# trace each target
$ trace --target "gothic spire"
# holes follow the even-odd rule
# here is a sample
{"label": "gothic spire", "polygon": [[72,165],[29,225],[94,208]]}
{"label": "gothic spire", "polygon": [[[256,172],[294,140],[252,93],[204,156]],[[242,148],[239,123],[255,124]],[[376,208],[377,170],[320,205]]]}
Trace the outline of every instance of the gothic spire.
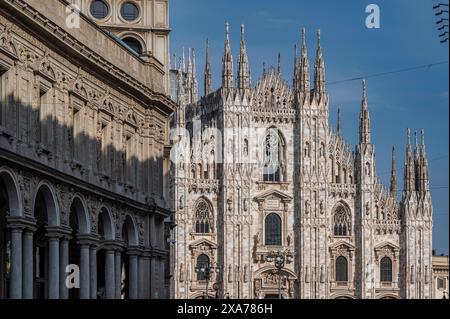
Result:
{"label": "gothic spire", "polygon": [[182,51],[181,66],[181,71],[185,73],[186,73],[185,57],[185,49],[183,46]]}
{"label": "gothic spire", "polygon": [[419,146],[418,139],[417,128],[414,132],[414,141],[415,139],[414,146],[414,164],[415,176],[416,190],[419,190],[420,182],[420,175],[421,177],[420,171],[420,167],[419,150]]}
{"label": "gothic spire", "polygon": [[405,163],[404,176],[404,190],[405,194],[408,194],[414,191],[415,191],[415,172],[414,163],[412,155],[411,142],[411,131],[409,127],[407,130],[407,139],[408,137],[407,146],[407,150]]}
{"label": "gothic spire", "polygon": [[294,47],[294,65],[293,84],[293,88],[296,93],[298,89],[299,71],[299,66],[298,55],[298,51],[297,44],[295,44]]}
{"label": "gothic spire", "polygon": [[337,133],[340,138],[341,135],[341,112],[339,107],[338,109],[338,120],[337,129]]}
{"label": "gothic spire", "polygon": [[396,200],[397,196],[397,184],[396,167],[395,150],[395,146],[393,146],[392,149],[392,159],[391,178],[390,191],[391,197],[395,198]]}
{"label": "gothic spire", "polygon": [[173,63],[174,63],[172,67],[173,70],[177,70],[179,68],[177,68],[176,53],[173,53]]}
{"label": "gothic spire", "polygon": [[426,157],[425,142],[425,134],[424,129],[422,129],[421,134],[421,142],[420,163],[420,190],[423,194],[429,190],[428,184],[429,186],[429,169],[428,162]]}
{"label": "gothic spire", "polygon": [[366,90],[366,82],[367,81],[363,80],[363,87],[362,106],[360,114],[360,121],[359,125],[360,137],[360,144],[370,144],[371,142],[370,120],[370,115],[369,115],[367,99]]}
{"label": "gothic spire", "polygon": [[248,58],[245,41],[245,29],[244,25],[241,25],[241,42],[240,55],[238,61],[238,70],[237,87],[241,94],[242,94],[245,90],[250,88],[250,82],[249,65]]}
{"label": "gothic spire", "polygon": [[191,91],[191,102],[194,103],[198,101],[198,88],[197,73],[196,60],[195,49],[192,49],[192,73],[191,86],[192,84]]}
{"label": "gothic spire", "polygon": [[204,79],[204,92],[205,96],[209,95],[212,91],[212,78],[210,60],[210,54],[209,45],[209,41],[207,38],[206,43],[206,61]]}
{"label": "gothic spire", "polygon": [[320,28],[317,33],[318,42],[318,46],[317,51],[315,63],[314,86],[314,96],[318,101],[325,93],[325,69],[322,51],[321,44],[320,42],[321,40]]}
{"label": "gothic spire", "polygon": [[192,91],[193,85],[192,81],[193,77],[193,68],[192,59],[191,48],[188,48],[188,54],[187,71],[185,85],[186,85],[185,89],[186,93],[187,103],[190,104],[193,102],[192,99]]}
{"label": "gothic spire", "polygon": [[178,104],[177,113],[177,123],[179,127],[184,127],[185,123],[184,116],[185,118],[185,107],[184,109],[185,103],[185,90],[183,80],[184,76],[183,75],[182,65],[180,62],[179,68],[177,74],[177,100]]}
{"label": "gothic spire", "polygon": [[306,95],[309,95],[310,91],[310,68],[306,44],[306,31],[304,27],[302,30],[302,38],[301,59],[301,64],[300,79],[299,83],[300,87],[300,92]]}
{"label": "gothic spire", "polygon": [[225,26],[226,36],[225,46],[223,58],[222,63],[222,84],[223,88],[229,90],[233,90],[234,87],[233,82],[233,60],[231,52],[230,43],[229,30],[229,26],[228,21]]}
{"label": "gothic spire", "polygon": [[193,68],[191,56],[192,56],[191,53],[191,48],[188,48],[188,58],[187,71],[188,79],[190,80],[192,76]]}
{"label": "gothic spire", "polygon": [[277,73],[280,78],[281,78],[282,74],[281,59],[281,53],[278,53],[278,64]]}

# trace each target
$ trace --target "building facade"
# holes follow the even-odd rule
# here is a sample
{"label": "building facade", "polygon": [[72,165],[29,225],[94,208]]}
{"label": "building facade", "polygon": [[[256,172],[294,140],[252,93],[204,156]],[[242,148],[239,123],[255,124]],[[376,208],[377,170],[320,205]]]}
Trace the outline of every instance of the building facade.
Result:
{"label": "building facade", "polygon": [[141,56],[146,57],[153,57],[163,65],[164,73],[164,86],[167,91],[169,88],[169,71],[170,67],[169,58],[170,31],[169,24],[169,0],[70,0],[73,4],[105,30],[115,35]]}
{"label": "building facade", "polygon": [[[318,299],[328,298],[432,298],[432,206],[429,189],[428,167],[423,131],[421,147],[415,133],[415,145],[411,146],[411,133],[408,129],[407,156],[404,166],[405,182],[400,201],[398,195],[395,155],[393,151],[391,184],[389,189],[383,186],[377,176],[375,164],[375,147],[372,142],[368,98],[364,81],[359,124],[359,143],[353,148],[345,142],[340,130],[340,120],[336,130],[329,125],[329,101],[325,81],[325,68],[319,32],[315,63],[310,67],[304,32],[300,54],[295,53],[294,79],[291,86],[283,80],[281,63],[275,68],[266,69],[255,85],[251,84],[244,26],[241,31],[242,41],[235,74],[227,23],[225,46],[222,63],[222,82],[219,90],[213,90],[208,48],[206,58],[204,96],[199,99],[195,53],[190,51],[187,63],[184,55],[172,72],[172,95],[178,104],[171,137],[174,142],[171,189],[176,213],[174,234],[172,295],[176,298],[226,298],[277,298],[280,291],[282,298]],[[279,276],[275,263],[267,258],[279,252],[287,258]],[[210,267],[214,270],[206,276],[204,270]]]}
{"label": "building facade", "polygon": [[433,293],[432,298],[437,299],[449,299],[449,256],[441,255],[437,255],[433,254],[432,258],[433,278],[433,282],[432,287]]}
{"label": "building facade", "polygon": [[[152,54],[137,54],[125,43],[99,26],[87,15],[81,14],[64,0],[0,0],[0,298],[46,298],[55,299],[78,298],[87,299],[108,298],[162,298],[166,296],[165,265],[168,255],[165,237],[165,221],[172,215],[167,198],[167,178],[169,166],[168,118],[176,106],[166,94],[166,65]],[[120,7],[118,2],[109,2],[109,9],[117,13]],[[79,288],[73,287],[76,282],[79,273]],[[161,13],[165,25],[168,16]],[[145,10],[149,16],[152,7]]]}

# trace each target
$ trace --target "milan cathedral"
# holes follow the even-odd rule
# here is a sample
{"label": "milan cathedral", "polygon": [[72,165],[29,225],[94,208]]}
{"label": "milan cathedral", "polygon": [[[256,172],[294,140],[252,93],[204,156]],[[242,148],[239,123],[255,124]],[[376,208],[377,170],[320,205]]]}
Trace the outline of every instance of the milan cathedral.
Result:
{"label": "milan cathedral", "polygon": [[[330,101],[325,82],[325,68],[320,30],[317,34],[317,47],[314,65],[310,67],[304,29],[300,54],[295,48],[294,77],[291,85],[283,81],[281,63],[275,68],[264,69],[261,77],[254,85],[251,81],[244,26],[241,30],[241,45],[235,75],[228,23],[222,62],[222,82],[219,90],[213,90],[209,46],[207,48],[204,76],[204,96],[199,98],[195,50],[189,51],[187,64],[184,56],[171,72],[173,86],[172,95],[178,106],[172,121],[173,146],[170,191],[174,199],[175,219],[173,256],[172,298],[279,298],[319,299],[324,298],[431,298],[432,256],[432,206],[429,188],[429,173],[423,129],[420,138],[415,131],[413,143],[409,128],[407,134],[403,191],[398,190],[395,152],[393,148],[391,182],[390,188],[384,187],[377,176],[375,164],[375,146],[372,142],[368,94],[364,80],[359,121],[359,143],[353,147],[346,143],[341,133],[340,116],[337,130],[329,125],[329,109]],[[280,260],[283,268],[275,267]]]}

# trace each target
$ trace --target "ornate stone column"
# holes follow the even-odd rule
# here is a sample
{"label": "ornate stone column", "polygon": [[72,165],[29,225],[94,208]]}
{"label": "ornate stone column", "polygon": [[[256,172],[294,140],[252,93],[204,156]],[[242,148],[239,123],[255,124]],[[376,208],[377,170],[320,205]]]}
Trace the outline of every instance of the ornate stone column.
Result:
{"label": "ornate stone column", "polygon": [[59,237],[54,234],[48,234],[49,245],[48,274],[48,299],[59,299],[59,274],[60,276],[59,269]]}
{"label": "ornate stone column", "polygon": [[116,248],[115,253],[115,263],[114,268],[115,266],[115,298],[117,299],[121,299],[122,293],[122,277],[121,279],[122,271],[122,264],[121,255],[122,249],[120,248]]}
{"label": "ornate stone column", "polygon": [[145,263],[144,258],[141,254],[139,257],[138,255],[138,299],[145,299],[145,291],[144,293],[145,285]]}
{"label": "ornate stone column", "polygon": [[33,240],[34,228],[28,228],[24,230],[23,237],[23,274],[22,279],[23,299],[33,299]]}
{"label": "ornate stone column", "polygon": [[10,289],[10,299],[22,299],[22,235],[23,231],[22,228],[16,225],[9,225],[10,229],[11,239],[11,266]]}
{"label": "ornate stone column", "polygon": [[90,247],[90,298],[93,299],[97,299],[97,245],[93,243]]}
{"label": "ornate stone column", "polygon": [[80,299],[90,299],[90,245],[83,241],[79,243],[80,251]]}
{"label": "ornate stone column", "polygon": [[116,299],[116,277],[115,272],[116,274],[115,259],[115,253],[117,249],[115,242],[111,242],[104,245],[105,255],[105,299]]}
{"label": "ornate stone column", "polygon": [[60,280],[60,287],[59,285],[60,293],[60,299],[68,299],[68,289],[67,285],[66,280],[68,273],[66,273],[67,267],[69,264],[69,242],[70,238],[67,236],[63,236],[60,240],[60,275],[61,273]]}
{"label": "ornate stone column", "polygon": [[33,298],[33,233],[35,230],[35,220],[32,218],[25,218],[21,216],[7,216],[7,227],[10,231],[11,237],[11,268],[10,287],[9,285],[11,299],[29,299]]}
{"label": "ornate stone column", "polygon": [[129,298],[132,299],[138,299],[138,294],[139,290],[138,283],[138,274],[139,270],[138,263],[138,256],[139,256],[138,252],[134,251],[128,251],[129,263]]}
{"label": "ornate stone column", "polygon": [[149,253],[145,253],[143,257],[143,268],[142,266],[143,274],[143,278],[140,279],[141,282],[142,280],[144,292],[143,298],[145,299],[149,299],[151,298],[150,285],[150,258]]}

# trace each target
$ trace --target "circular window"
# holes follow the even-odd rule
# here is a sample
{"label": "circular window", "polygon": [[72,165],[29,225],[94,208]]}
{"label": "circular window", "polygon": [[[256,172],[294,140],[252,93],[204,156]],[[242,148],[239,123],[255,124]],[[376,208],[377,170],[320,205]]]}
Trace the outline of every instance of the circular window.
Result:
{"label": "circular window", "polygon": [[142,47],[140,43],[137,39],[131,37],[127,37],[122,40],[127,46],[140,55],[141,53],[142,55]]}
{"label": "circular window", "polygon": [[109,13],[109,8],[107,4],[104,0],[94,0],[96,1],[92,1],[90,8],[91,15],[95,18],[98,19],[103,19],[107,17]]}
{"label": "circular window", "polygon": [[121,10],[121,14],[122,18],[128,21],[132,21],[136,20],[139,16],[139,9],[137,5],[131,2],[126,2],[122,5]]}

